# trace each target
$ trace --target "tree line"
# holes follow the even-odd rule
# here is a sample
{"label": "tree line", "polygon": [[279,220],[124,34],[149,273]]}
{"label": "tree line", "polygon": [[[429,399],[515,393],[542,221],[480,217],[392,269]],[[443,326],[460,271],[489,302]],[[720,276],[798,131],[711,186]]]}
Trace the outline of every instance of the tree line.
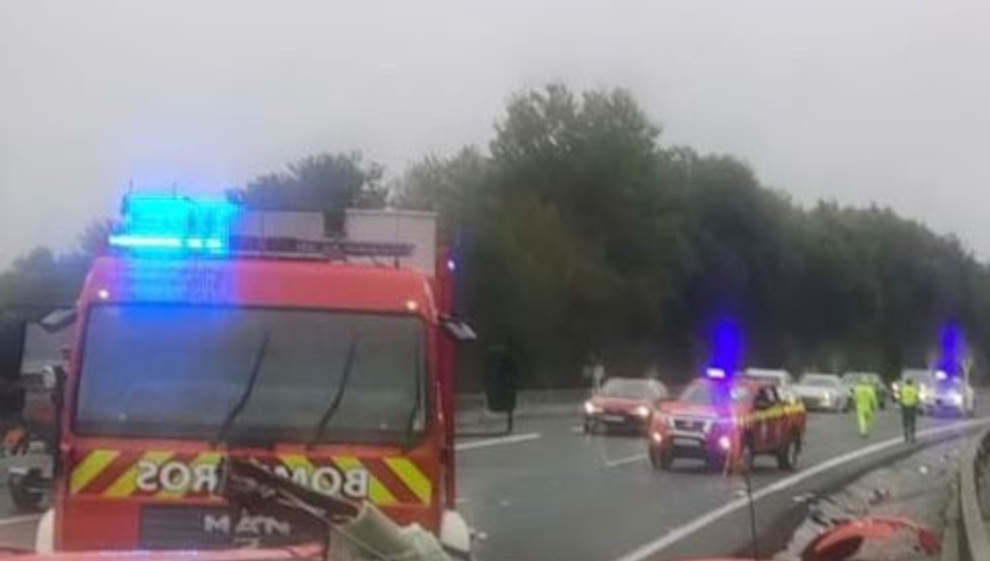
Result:
{"label": "tree line", "polygon": [[[808,208],[761,184],[753,170],[737,158],[661,143],[661,128],[624,89],[573,92],[558,84],[513,95],[486,148],[468,146],[449,156],[427,155],[390,181],[385,179],[384,167],[357,152],[312,155],[228,193],[247,207],[316,209],[325,212],[329,222],[339,221],[346,206],[405,208],[438,212],[440,241],[451,248],[457,261],[459,311],[474,323],[480,338],[478,349],[497,344],[511,347],[523,368],[525,385],[540,387],[581,384],[581,366],[593,355],[604,357],[611,374],[639,375],[652,368],[668,381],[693,377],[707,358],[712,323],[728,316],[744,328],[747,364],[822,371],[873,370],[892,378],[903,368],[930,365],[939,328],[948,320],[961,324],[978,365],[986,364],[990,318],[990,271],[953,236],[940,235],[879,205],[857,208],[826,200]],[[0,303],[73,297],[105,222],[87,229],[82,251],[62,257],[40,248],[17,260],[0,278]]]}

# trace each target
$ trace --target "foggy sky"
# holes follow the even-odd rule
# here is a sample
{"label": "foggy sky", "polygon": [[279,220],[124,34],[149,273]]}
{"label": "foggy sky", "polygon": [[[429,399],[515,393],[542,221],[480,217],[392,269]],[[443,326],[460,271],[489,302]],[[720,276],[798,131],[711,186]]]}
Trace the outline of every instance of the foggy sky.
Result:
{"label": "foggy sky", "polygon": [[752,164],[763,182],[809,204],[822,197],[847,203],[888,205],[943,232],[954,232],[981,257],[990,257],[990,228],[983,227],[988,208],[990,97],[988,8],[952,2],[654,2],[489,2],[365,2],[18,2],[0,1],[0,265],[42,243],[62,251],[71,249],[84,225],[94,218],[114,215],[129,181],[142,188],[178,185],[186,193],[216,193],[310,153],[358,148],[396,174],[426,153],[447,154],[468,143],[485,146],[510,93],[558,80],[575,89],[619,86],[628,88],[664,129],[661,141],[737,155]]}

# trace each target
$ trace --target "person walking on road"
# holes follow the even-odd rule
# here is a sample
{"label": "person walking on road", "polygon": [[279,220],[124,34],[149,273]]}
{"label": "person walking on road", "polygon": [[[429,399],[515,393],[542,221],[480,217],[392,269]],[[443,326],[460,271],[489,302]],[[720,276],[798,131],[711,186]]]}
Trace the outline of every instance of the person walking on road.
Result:
{"label": "person walking on road", "polygon": [[595,355],[592,361],[591,368],[591,373],[593,388],[593,392],[596,394],[600,392],[606,376],[604,364],[599,356]]}
{"label": "person walking on road", "polygon": [[872,383],[868,380],[864,378],[859,380],[854,390],[854,397],[856,408],[859,434],[863,438],[867,438],[872,424],[874,413],[877,408],[877,400],[876,391]]}
{"label": "person walking on road", "polygon": [[915,430],[916,424],[917,408],[919,401],[919,389],[912,379],[908,378],[900,391],[900,401],[902,417],[902,425],[905,442],[911,443],[915,443]]}

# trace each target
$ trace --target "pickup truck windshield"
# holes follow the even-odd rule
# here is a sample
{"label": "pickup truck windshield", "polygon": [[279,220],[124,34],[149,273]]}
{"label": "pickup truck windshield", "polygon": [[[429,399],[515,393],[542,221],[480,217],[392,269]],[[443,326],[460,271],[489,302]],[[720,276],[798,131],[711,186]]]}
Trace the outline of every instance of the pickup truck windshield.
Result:
{"label": "pickup truck windshield", "polygon": [[[228,432],[229,440],[308,442],[337,392],[349,350],[354,345],[353,363],[339,406],[323,433],[322,441],[402,441],[406,436],[413,410],[426,393],[423,323],[411,316],[259,308],[129,305],[103,305],[92,308],[87,319],[75,428],[81,434],[209,439],[219,428],[231,407],[239,400],[249,379],[261,340],[269,338],[252,394]],[[412,425],[413,432],[422,433],[426,421],[422,401]]]}
{"label": "pickup truck windshield", "polygon": [[749,394],[748,390],[744,387],[740,386],[734,386],[730,387],[722,384],[698,380],[687,386],[681,396],[680,401],[695,405],[712,406],[721,406],[726,404],[730,401],[734,403],[738,403],[744,400]]}

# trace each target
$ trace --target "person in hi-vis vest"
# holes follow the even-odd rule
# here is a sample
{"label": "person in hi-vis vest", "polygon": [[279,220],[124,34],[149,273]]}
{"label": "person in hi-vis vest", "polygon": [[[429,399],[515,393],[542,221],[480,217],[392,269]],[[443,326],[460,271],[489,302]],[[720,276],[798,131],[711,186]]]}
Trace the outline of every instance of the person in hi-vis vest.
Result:
{"label": "person in hi-vis vest", "polygon": [[872,383],[868,380],[864,378],[859,380],[854,390],[854,398],[855,402],[859,433],[861,437],[865,438],[869,436],[869,432],[872,424],[874,413],[877,408],[877,400],[876,391]]}
{"label": "person in hi-vis vest", "polygon": [[915,431],[917,411],[920,391],[918,387],[912,379],[907,379],[900,391],[900,401],[902,416],[902,425],[905,442],[911,443],[915,442]]}

